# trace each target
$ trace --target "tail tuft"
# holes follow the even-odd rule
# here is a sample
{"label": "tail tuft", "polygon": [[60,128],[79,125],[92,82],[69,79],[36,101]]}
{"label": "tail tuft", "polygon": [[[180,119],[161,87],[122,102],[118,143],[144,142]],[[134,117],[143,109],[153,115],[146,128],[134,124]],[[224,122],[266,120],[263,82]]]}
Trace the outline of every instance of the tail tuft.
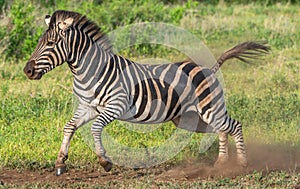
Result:
{"label": "tail tuft", "polygon": [[249,41],[251,42],[246,42],[239,44],[236,46],[223,53],[219,59],[218,59],[216,64],[211,68],[212,73],[216,73],[223,63],[227,60],[232,58],[236,58],[244,62],[249,63],[250,63],[249,59],[255,59],[263,55],[268,54],[271,49],[270,48],[267,44],[266,42],[257,42]]}

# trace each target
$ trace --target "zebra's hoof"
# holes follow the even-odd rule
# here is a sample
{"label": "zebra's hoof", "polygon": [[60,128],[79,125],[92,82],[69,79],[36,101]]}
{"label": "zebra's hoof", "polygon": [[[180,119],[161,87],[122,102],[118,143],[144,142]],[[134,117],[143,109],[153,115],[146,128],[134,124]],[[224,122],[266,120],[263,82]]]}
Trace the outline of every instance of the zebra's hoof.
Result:
{"label": "zebra's hoof", "polygon": [[108,163],[104,166],[103,167],[106,172],[109,172],[112,168],[113,164],[110,162],[106,162]]}
{"label": "zebra's hoof", "polygon": [[56,176],[59,176],[66,172],[66,166],[63,166],[56,169]]}
{"label": "zebra's hoof", "polygon": [[100,157],[99,160],[101,166],[103,167],[106,172],[108,172],[112,169],[112,165],[113,165],[109,159],[107,158],[103,159],[105,158]]}

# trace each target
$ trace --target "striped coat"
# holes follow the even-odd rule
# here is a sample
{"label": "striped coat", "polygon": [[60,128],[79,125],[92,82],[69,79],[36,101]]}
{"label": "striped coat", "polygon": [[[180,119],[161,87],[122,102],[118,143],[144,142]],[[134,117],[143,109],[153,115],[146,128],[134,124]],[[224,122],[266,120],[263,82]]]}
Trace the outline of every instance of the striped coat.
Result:
{"label": "striped coat", "polygon": [[101,32],[98,26],[79,13],[64,11],[57,11],[51,16],[46,16],[45,20],[49,27],[41,38],[35,50],[23,70],[29,79],[41,79],[43,75],[67,61],[74,78],[74,92],[80,103],[73,117],[64,127],[64,138],[56,162],[56,175],[61,175],[66,169],[65,161],[68,156],[68,149],[72,136],[78,128],[93,119],[92,132],[98,157],[102,166],[107,172],[112,168],[112,162],[105,154],[105,150],[102,144],[101,134],[104,127],[116,119],[137,123],[157,123],[172,121],[178,127],[196,132],[212,132],[219,133],[219,155],[216,165],[226,162],[228,158],[228,134],[233,136],[236,142],[238,163],[246,167],[247,163],[242,132],[242,125],[228,116],[226,109],[223,91],[215,73],[226,60],[232,58],[237,58],[243,61],[268,52],[269,48],[261,43],[253,42],[246,42],[236,46],[225,52],[211,69],[202,67],[191,61],[184,61],[170,64],[152,65],[139,64],[113,53],[111,44],[105,34]]}

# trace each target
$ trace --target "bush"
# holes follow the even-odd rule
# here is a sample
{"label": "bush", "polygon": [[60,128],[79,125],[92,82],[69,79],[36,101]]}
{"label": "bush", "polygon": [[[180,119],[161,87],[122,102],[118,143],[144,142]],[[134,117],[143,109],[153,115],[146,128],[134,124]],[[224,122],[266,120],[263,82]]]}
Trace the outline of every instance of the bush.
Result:
{"label": "bush", "polygon": [[18,0],[13,2],[9,11],[9,25],[1,30],[0,35],[3,40],[4,34],[9,34],[8,39],[8,45],[4,52],[4,57],[9,60],[20,59],[29,57],[42,31],[38,26],[35,26],[35,19],[32,13],[35,9],[31,3],[22,0]]}
{"label": "bush", "polygon": [[217,5],[217,4],[221,3],[225,3],[229,5],[230,4],[249,4],[253,3],[263,5],[273,5],[277,3],[288,3],[295,4],[300,2],[299,0],[203,0],[200,2],[207,4]]}
{"label": "bush", "polygon": [[[112,31],[118,27],[140,22],[162,22],[175,24],[179,24],[183,17],[190,13],[193,10],[202,11],[203,13],[215,5],[223,3],[229,6],[236,4],[256,3],[264,5],[269,5],[277,3],[299,3],[299,0],[270,0],[266,1],[260,0],[251,1],[247,0],[240,0],[236,1],[230,0],[214,0],[210,1],[206,0],[200,1],[187,0],[189,1],[179,0],[165,1],[153,0],[155,1],[147,0],[137,1],[115,0],[111,1],[105,0],[83,1],[78,2],[74,0],[68,1],[43,0],[39,1],[35,0],[34,1],[24,0],[8,1],[0,0],[0,4],[1,12],[6,6],[9,19],[8,25],[2,24],[0,30],[0,42],[1,46],[0,53],[5,49],[2,57],[9,59],[16,60],[29,57],[45,27],[36,24],[36,15],[40,13],[43,9],[46,15],[55,11],[55,10],[62,9],[77,11],[87,16],[101,26],[104,32]],[[145,51],[153,52],[156,48],[145,45],[135,47],[134,52],[142,50],[144,53]],[[292,47],[294,43],[292,39],[287,37],[283,40],[279,40],[275,45],[287,44]],[[203,9],[198,5],[201,4],[211,4]]]}
{"label": "bush", "polygon": [[[139,22],[164,22],[178,24],[187,11],[191,8],[195,8],[198,4],[197,2],[188,1],[182,5],[174,5],[166,6],[163,2],[159,1],[144,0],[136,2],[132,1],[121,0],[121,1],[88,2],[62,1],[56,3],[52,1],[49,3],[54,5],[55,10],[50,10],[53,8],[47,8],[51,12],[46,12],[45,14],[51,13],[59,9],[63,9],[75,11],[84,14],[101,26],[105,32],[114,30],[117,27]],[[39,37],[44,30],[44,27],[36,25],[36,18],[33,16],[39,11],[40,7],[47,7],[44,1],[34,3],[35,5],[29,1],[17,0],[11,4],[9,11],[9,25],[0,29],[0,38],[2,42],[6,35],[9,34],[7,47],[4,51],[4,58],[11,60],[18,60],[23,58],[28,59],[36,45]],[[147,45],[146,49],[150,49],[151,52],[151,47]],[[139,49],[145,49],[145,47],[136,47]]]}

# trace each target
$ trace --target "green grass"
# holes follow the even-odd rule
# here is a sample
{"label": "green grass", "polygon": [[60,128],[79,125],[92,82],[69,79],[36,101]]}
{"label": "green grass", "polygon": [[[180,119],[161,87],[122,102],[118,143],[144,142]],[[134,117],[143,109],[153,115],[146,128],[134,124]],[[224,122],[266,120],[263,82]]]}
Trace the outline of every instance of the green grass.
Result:
{"label": "green grass", "polygon": [[[272,48],[271,54],[251,65],[247,65],[236,60],[229,61],[221,69],[225,83],[227,104],[230,115],[243,123],[246,141],[250,141],[254,137],[265,143],[286,143],[295,147],[300,146],[300,75],[300,62],[299,46],[300,36],[299,5],[289,5],[279,4],[266,7],[259,5],[212,6],[200,4],[198,8],[192,10],[183,16],[178,25],[190,31],[200,38],[212,51],[217,56],[230,47],[240,42],[248,40],[267,40]],[[23,74],[22,69],[26,62],[20,60],[16,62],[0,62],[0,167],[39,169],[53,167],[61,143],[63,126],[72,116],[74,101],[72,97],[72,77],[66,64],[57,68],[38,81],[29,81]],[[233,179],[223,179],[211,181],[201,181],[201,187],[237,187],[241,186],[262,187],[286,186],[291,187],[296,184],[299,174],[295,173],[275,172],[265,177],[259,171],[250,175]],[[138,147],[142,144],[148,146],[155,146],[165,141],[175,128],[170,124],[150,134],[136,133],[129,131],[118,122],[115,122],[106,128],[107,132],[115,136],[122,143],[133,146]],[[80,167],[92,162],[98,164],[97,159],[93,152],[86,144],[78,132],[72,140],[69,157],[67,164],[74,167]],[[180,160],[190,156],[199,157],[198,150],[202,134],[193,134],[190,143],[174,160]],[[115,183],[104,183],[107,185],[119,186],[150,187],[154,181],[147,180],[147,182],[139,181]],[[193,183],[166,183],[154,182],[158,186],[163,188],[188,186],[195,187],[200,186]],[[155,56],[166,56],[171,60],[181,60],[182,56],[166,51],[158,52],[154,50]],[[125,50],[124,53],[128,58],[137,59],[140,53],[133,53]],[[217,148],[213,146],[215,153],[207,154],[210,156],[215,155]]]}

